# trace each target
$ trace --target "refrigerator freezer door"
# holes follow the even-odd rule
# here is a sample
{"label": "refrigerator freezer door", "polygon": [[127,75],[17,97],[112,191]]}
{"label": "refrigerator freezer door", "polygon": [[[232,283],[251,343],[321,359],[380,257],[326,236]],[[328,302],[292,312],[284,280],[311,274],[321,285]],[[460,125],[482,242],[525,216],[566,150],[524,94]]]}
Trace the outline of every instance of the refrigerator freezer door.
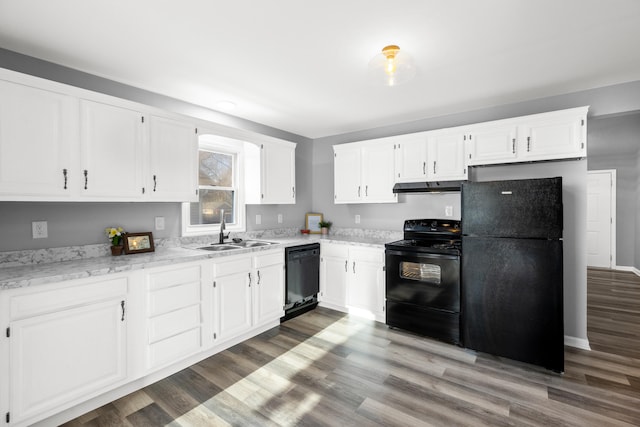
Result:
{"label": "refrigerator freezer door", "polygon": [[562,197],[562,177],[553,178],[463,183],[462,188],[462,231],[464,235],[501,237],[524,238],[558,239],[562,237],[563,220]]}
{"label": "refrigerator freezer door", "polygon": [[564,371],[562,240],[544,240],[468,237],[463,236],[462,284],[462,338],[464,347],[537,365],[559,372]]}

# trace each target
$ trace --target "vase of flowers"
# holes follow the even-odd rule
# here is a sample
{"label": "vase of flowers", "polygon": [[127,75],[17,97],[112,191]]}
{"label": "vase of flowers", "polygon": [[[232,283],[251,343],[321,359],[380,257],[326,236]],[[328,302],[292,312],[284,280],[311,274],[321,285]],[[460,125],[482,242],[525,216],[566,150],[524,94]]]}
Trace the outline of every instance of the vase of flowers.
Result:
{"label": "vase of flowers", "polygon": [[114,256],[122,255],[124,249],[123,242],[123,236],[126,232],[124,231],[122,227],[109,227],[105,229],[105,231],[108,238],[111,243],[111,254]]}

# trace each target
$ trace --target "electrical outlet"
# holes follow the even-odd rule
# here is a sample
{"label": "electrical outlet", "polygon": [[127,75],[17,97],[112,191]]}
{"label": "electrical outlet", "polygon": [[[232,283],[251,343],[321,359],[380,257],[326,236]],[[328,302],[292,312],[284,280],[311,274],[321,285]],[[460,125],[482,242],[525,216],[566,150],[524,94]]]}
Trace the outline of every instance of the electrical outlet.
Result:
{"label": "electrical outlet", "polygon": [[32,239],[47,238],[48,236],[48,228],[47,221],[33,221],[32,224]]}
{"label": "electrical outlet", "polygon": [[161,216],[157,216],[159,217],[155,217],[155,229],[158,230],[164,230],[165,228],[165,218]]}
{"label": "electrical outlet", "polygon": [[261,216],[260,214],[256,214],[255,220],[255,224],[258,225],[262,224],[261,223]]}
{"label": "electrical outlet", "polygon": [[283,222],[283,214],[278,214],[277,217],[277,222],[280,224],[284,223]]}
{"label": "electrical outlet", "polygon": [[448,217],[452,217],[453,215],[453,206],[446,206],[445,209],[445,216]]}
{"label": "electrical outlet", "polygon": [[355,215],[355,223],[358,224],[359,224],[361,220],[361,216],[359,215]]}

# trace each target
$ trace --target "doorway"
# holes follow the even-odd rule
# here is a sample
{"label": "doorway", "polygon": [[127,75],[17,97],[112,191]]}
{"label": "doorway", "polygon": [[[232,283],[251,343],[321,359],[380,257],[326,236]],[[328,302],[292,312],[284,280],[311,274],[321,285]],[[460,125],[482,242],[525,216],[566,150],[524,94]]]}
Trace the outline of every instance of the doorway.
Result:
{"label": "doorway", "polygon": [[615,243],[616,217],[615,212],[616,202],[616,170],[595,170],[588,172],[587,195],[587,266],[592,267],[612,269],[616,264]]}

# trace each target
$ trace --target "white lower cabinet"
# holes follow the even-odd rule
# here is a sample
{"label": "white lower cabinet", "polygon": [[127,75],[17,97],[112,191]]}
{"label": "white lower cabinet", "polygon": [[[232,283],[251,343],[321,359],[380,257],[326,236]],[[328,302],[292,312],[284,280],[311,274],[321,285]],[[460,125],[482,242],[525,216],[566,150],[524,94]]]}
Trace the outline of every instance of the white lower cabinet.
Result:
{"label": "white lower cabinet", "polygon": [[22,288],[3,293],[1,298],[2,320],[8,320],[7,339],[2,347],[3,359],[8,355],[8,364],[2,364],[2,391],[1,395],[8,399],[7,418],[11,425],[27,425],[72,406],[118,385],[127,379],[127,300],[129,280],[124,274],[114,277],[71,281],[49,286],[44,291],[40,288]]}
{"label": "white lower cabinet", "polygon": [[206,265],[202,263],[191,263],[177,266],[153,268],[146,275],[146,335],[145,339],[146,347],[145,369],[152,371],[199,352],[211,344],[210,333],[211,326],[207,324],[207,311],[211,309],[206,303],[209,299],[210,291],[205,281]]}
{"label": "white lower cabinet", "polygon": [[241,256],[229,260],[225,259],[215,263],[214,270],[214,316],[215,320],[214,339],[217,342],[225,341],[250,330],[252,323],[251,309],[252,305],[251,290],[252,281],[251,274],[251,257]]}
{"label": "white lower cabinet", "polygon": [[384,263],[384,249],[372,248],[361,246],[322,242],[321,247],[320,288],[319,300],[322,306],[339,310],[374,319],[381,322],[385,322],[384,303],[385,282]]}
{"label": "white lower cabinet", "polygon": [[92,278],[0,291],[0,324],[6,337],[0,340],[0,409],[9,426],[27,426],[46,419],[48,424],[60,424],[51,419],[61,417],[61,413],[95,398],[92,403],[108,395],[118,398],[119,387],[129,387],[137,381],[145,382],[148,375],[169,375],[240,340],[248,338],[278,324],[284,313],[284,250],[279,248],[201,261],[181,263]]}
{"label": "white lower cabinet", "polygon": [[233,339],[255,328],[279,320],[284,314],[284,254],[282,249],[260,252],[256,255],[241,255],[225,258],[214,264],[214,340],[218,343]]}

